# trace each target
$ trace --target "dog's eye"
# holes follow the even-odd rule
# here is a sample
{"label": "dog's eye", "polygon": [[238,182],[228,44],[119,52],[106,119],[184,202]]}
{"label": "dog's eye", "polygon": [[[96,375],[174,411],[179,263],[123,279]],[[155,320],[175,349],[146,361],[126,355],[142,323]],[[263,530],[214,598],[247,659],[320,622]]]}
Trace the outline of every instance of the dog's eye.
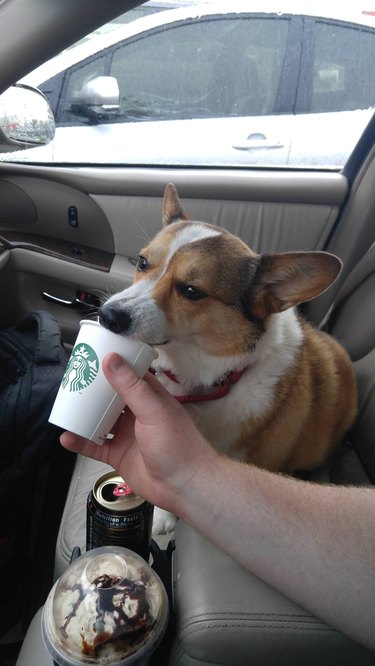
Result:
{"label": "dog's eye", "polygon": [[148,267],[148,263],[146,259],[146,258],[141,255],[140,255],[138,259],[137,268],[138,271],[146,271]]}
{"label": "dog's eye", "polygon": [[206,297],[205,293],[199,289],[191,285],[183,284],[178,284],[178,288],[182,295],[190,300],[194,300],[195,301],[200,300]]}

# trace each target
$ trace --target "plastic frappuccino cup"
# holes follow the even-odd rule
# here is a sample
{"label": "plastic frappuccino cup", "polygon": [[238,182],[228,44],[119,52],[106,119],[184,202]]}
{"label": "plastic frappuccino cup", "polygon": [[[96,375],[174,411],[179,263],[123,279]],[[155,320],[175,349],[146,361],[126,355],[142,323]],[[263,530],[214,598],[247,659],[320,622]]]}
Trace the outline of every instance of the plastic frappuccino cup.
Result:
{"label": "plastic frappuccino cup", "polygon": [[80,330],[67,365],[49,420],[53,424],[89,439],[99,445],[104,442],[124,407],[124,402],[107,381],[102,370],[102,360],[108,352],[117,352],[141,378],[158,355],[151,347],[144,343],[113,333],[101,326],[98,322],[83,320],[80,324]]}
{"label": "plastic frappuccino cup", "polygon": [[163,584],[158,576],[140,556],[125,548],[110,546],[104,546],[90,551],[75,560],[56,583],[50,592],[43,609],[42,620],[42,633],[44,641],[57,666],[144,666],[149,663],[152,654],[162,640],[168,622],[168,598]]}

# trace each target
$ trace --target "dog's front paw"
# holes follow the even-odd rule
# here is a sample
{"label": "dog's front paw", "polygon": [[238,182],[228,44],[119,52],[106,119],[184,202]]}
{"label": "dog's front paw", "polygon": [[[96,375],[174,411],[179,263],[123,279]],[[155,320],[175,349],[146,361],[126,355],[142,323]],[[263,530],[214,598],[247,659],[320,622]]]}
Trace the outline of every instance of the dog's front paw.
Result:
{"label": "dog's front paw", "polygon": [[152,535],[155,536],[162,534],[166,534],[173,531],[177,522],[177,518],[174,514],[162,509],[155,507],[154,512],[152,530]]}

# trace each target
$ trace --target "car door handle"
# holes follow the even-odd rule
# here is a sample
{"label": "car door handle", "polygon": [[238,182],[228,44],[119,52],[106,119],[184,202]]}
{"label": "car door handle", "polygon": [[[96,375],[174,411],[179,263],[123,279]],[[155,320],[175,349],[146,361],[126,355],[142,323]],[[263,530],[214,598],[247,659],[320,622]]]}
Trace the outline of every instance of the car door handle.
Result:
{"label": "car door handle", "polygon": [[268,139],[264,134],[260,133],[251,133],[244,142],[241,142],[233,144],[232,147],[237,150],[270,149],[281,148],[285,145],[281,141],[273,139]]}
{"label": "car door handle", "polygon": [[66,300],[43,291],[41,295],[42,295],[43,299],[47,301],[64,307],[87,310],[94,310],[99,308],[101,304],[99,298],[95,295],[85,291],[81,290],[76,290],[76,297],[72,300]]}

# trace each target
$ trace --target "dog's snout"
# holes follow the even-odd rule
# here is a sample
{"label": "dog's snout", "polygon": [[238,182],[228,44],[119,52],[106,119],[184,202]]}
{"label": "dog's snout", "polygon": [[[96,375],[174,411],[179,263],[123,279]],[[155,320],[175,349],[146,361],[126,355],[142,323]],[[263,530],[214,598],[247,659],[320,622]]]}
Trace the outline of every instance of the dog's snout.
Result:
{"label": "dog's snout", "polygon": [[109,305],[104,305],[99,309],[98,314],[100,324],[112,332],[119,334],[125,332],[129,329],[131,322],[131,317],[126,311],[116,307]]}

